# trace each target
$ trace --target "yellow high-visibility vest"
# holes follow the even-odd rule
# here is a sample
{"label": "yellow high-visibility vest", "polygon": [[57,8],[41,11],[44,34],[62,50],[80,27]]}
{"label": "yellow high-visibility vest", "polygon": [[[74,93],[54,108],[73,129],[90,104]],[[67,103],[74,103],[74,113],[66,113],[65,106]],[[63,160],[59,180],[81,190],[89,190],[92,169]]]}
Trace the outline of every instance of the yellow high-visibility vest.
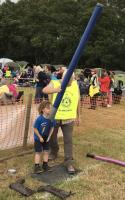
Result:
{"label": "yellow high-visibility vest", "polygon": [[[59,120],[63,120],[74,119],[77,117],[77,110],[79,98],[79,90],[78,85],[76,80],[74,80],[71,85],[72,86],[68,86],[65,91],[64,95],[58,109],[56,114],[55,119]],[[56,80],[52,80],[52,82],[54,86],[54,88],[56,88],[60,86],[61,85],[60,81]],[[52,97],[52,104],[54,104],[55,99],[57,95],[57,93],[54,93]]]}
{"label": "yellow high-visibility vest", "polygon": [[11,71],[10,70],[6,70],[6,72],[5,76],[7,77],[11,77]]}
{"label": "yellow high-visibility vest", "polygon": [[0,96],[5,93],[9,93],[9,89],[7,85],[2,85],[4,86],[0,86]]}

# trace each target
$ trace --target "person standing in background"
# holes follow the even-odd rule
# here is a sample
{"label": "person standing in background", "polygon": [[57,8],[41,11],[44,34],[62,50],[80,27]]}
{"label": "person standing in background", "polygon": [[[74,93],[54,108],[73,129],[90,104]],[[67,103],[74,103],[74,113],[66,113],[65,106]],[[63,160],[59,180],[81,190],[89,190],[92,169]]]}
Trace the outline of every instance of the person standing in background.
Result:
{"label": "person standing in background", "polygon": [[102,105],[103,107],[107,107],[108,101],[108,96],[110,85],[110,77],[108,75],[106,70],[103,70],[102,72],[102,76],[100,77],[98,77],[98,79],[100,83],[100,90],[102,98]]}
{"label": "person standing in background", "polygon": [[113,73],[111,71],[107,71],[107,73],[110,79],[110,82],[108,96],[108,102],[107,107],[110,107],[108,108],[112,107],[112,103],[113,99],[112,98],[112,94],[114,91],[115,79]]}
{"label": "person standing in background", "polygon": [[[97,71],[96,69],[91,69],[91,73],[90,84],[89,92],[90,96],[90,105],[91,105],[89,109],[91,109],[95,110],[97,106],[97,99],[99,95],[99,84],[98,80]],[[93,93],[91,95],[91,88],[92,90]]]}
{"label": "person standing in background", "polygon": [[40,66],[36,66],[35,71],[35,73],[33,73],[37,76],[36,79],[36,86],[35,99],[35,103],[39,103],[44,97],[44,99],[48,99],[48,95],[43,93],[42,90],[48,83],[48,79],[46,74]]}
{"label": "person standing in background", "polygon": [[50,65],[45,65],[44,70],[45,68],[45,72],[48,77],[49,80],[57,80],[56,73],[55,75],[56,70],[54,66]]}

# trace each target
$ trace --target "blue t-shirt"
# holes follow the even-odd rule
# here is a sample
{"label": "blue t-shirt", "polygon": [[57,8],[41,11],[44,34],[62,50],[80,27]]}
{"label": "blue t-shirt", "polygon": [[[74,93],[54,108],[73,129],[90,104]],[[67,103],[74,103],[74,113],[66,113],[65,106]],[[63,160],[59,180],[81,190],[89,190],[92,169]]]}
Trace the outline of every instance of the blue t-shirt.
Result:
{"label": "blue t-shirt", "polygon": [[[35,127],[39,132],[39,133],[42,137],[45,136],[47,138],[49,134],[49,132],[50,131],[45,132],[46,125],[49,131],[50,130],[50,128],[55,126],[56,125],[56,121],[55,120],[51,121],[51,120],[46,118],[42,115],[40,115],[40,117],[39,115],[35,121],[34,125],[34,129]],[[38,136],[34,133],[34,140],[38,140],[37,141],[39,140]]]}
{"label": "blue t-shirt", "polygon": [[51,80],[58,80],[56,76],[53,74],[51,74]]}

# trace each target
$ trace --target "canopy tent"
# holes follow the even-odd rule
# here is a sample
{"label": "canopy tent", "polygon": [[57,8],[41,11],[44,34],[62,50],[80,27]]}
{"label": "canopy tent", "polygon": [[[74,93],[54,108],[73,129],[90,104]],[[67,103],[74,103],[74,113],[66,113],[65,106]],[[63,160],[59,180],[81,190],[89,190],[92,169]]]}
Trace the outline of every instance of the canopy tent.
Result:
{"label": "canopy tent", "polygon": [[16,62],[20,68],[21,73],[22,72],[26,70],[25,69],[28,64],[28,62],[26,61],[16,61]]}
{"label": "canopy tent", "polygon": [[14,61],[8,58],[2,58],[1,57],[0,62],[2,66],[2,70],[6,64]]}
{"label": "canopy tent", "polygon": [[27,61],[16,61],[16,62],[21,68],[25,68],[28,63]]}
{"label": "canopy tent", "polygon": [[10,70],[13,69],[15,71],[20,69],[20,65],[19,67],[18,63],[14,62],[7,62],[6,64],[8,65]]}

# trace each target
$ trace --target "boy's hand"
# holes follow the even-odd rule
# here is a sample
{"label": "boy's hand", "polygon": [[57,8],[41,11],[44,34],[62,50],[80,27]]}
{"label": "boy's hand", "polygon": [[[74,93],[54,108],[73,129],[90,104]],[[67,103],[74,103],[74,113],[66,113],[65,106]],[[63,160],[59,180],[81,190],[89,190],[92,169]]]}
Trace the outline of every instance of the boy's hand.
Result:
{"label": "boy's hand", "polygon": [[43,143],[44,141],[44,140],[41,136],[40,138],[40,142]]}

